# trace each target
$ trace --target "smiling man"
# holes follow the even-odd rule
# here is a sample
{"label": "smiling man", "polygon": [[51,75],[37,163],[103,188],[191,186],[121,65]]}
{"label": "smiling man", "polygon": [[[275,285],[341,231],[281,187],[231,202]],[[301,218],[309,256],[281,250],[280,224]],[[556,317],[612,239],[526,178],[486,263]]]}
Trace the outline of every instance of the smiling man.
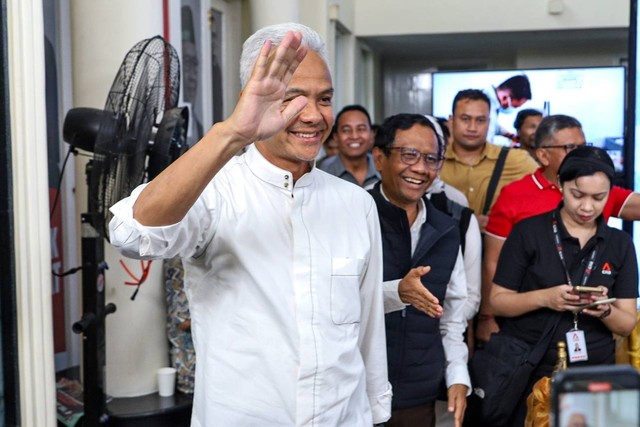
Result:
{"label": "smiling man", "polygon": [[[241,59],[242,94],[230,118],[215,124],[197,144],[153,180],[111,208],[115,216],[110,225],[110,240],[125,255],[141,258],[182,258],[185,269],[185,286],[192,317],[192,330],[197,358],[192,426],[271,426],[336,425],[370,427],[389,418],[391,393],[386,370],[380,233],[374,201],[364,190],[314,168],[314,161],[333,124],[332,99],[333,89],[323,41],[315,31],[298,24],[282,24],[261,29],[245,42]],[[246,146],[246,153],[235,157]]]}
{"label": "smiling man", "polygon": [[338,143],[338,154],[323,161],[319,167],[329,173],[366,188],[379,181],[379,175],[376,170],[370,152],[373,133],[369,114],[365,108],[359,105],[350,105],[343,108],[336,117],[336,128],[335,137]]}
{"label": "smiling man", "polygon": [[448,390],[448,410],[453,413],[456,427],[461,426],[470,382],[467,367],[467,347],[463,340],[463,332],[466,326],[465,305],[467,294],[465,270],[460,248],[460,233],[456,220],[434,207],[425,195],[443,162],[445,143],[437,134],[431,121],[424,116],[415,114],[398,114],[385,120],[378,131],[373,152],[376,166],[381,175],[381,181],[370,190],[377,206],[382,230],[387,348],[390,381],[393,387],[392,416],[387,426],[394,427],[435,425],[435,403],[443,384]]}

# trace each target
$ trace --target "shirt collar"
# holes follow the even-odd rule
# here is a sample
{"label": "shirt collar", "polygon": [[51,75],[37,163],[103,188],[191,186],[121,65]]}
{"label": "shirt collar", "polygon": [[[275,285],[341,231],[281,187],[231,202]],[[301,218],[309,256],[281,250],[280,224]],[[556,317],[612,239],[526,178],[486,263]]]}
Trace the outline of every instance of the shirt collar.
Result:
{"label": "shirt collar", "polygon": [[[372,153],[367,153],[367,163],[368,167],[367,172],[365,179],[365,183],[373,177],[376,177],[379,181],[380,175],[376,169],[375,164]],[[343,174],[347,173],[351,174],[346,168],[340,156],[336,154],[335,164],[336,172],[336,176],[342,177]]]}
{"label": "shirt collar", "polygon": [[[598,241],[605,239],[607,231],[607,225],[604,219],[604,215],[602,214],[596,218],[596,231],[595,236]],[[564,204],[561,200],[554,212],[557,219],[561,226],[561,237],[564,239],[568,238],[570,239],[574,239],[568,232],[565,227],[560,214],[560,210]]]}
{"label": "shirt collar", "polygon": [[[293,175],[291,172],[278,167],[267,160],[256,147],[254,143],[248,147],[244,155],[245,161],[252,173],[262,180],[276,187],[289,191],[293,191]],[[317,173],[314,160],[311,171],[303,175],[294,185],[300,187],[309,186],[312,182],[312,174]]]}
{"label": "shirt collar", "polygon": [[[501,147],[490,143],[485,141],[481,155],[478,158],[477,164],[481,162],[485,158],[496,160],[498,159],[500,153]],[[462,162],[455,152],[452,146],[451,148],[445,151],[445,159],[452,159],[457,161]]]}
{"label": "shirt collar", "polygon": [[[418,204],[418,213],[414,222],[411,226],[410,226],[412,230],[417,227],[420,228],[425,222],[426,224],[427,216],[426,206],[423,199],[421,198]],[[388,198],[384,192],[381,181],[378,183],[381,196],[388,202],[391,203]]]}
{"label": "shirt collar", "polygon": [[531,177],[535,184],[540,190],[545,189],[552,189],[559,190],[557,185],[548,181],[543,175],[544,167],[539,167],[531,176]]}

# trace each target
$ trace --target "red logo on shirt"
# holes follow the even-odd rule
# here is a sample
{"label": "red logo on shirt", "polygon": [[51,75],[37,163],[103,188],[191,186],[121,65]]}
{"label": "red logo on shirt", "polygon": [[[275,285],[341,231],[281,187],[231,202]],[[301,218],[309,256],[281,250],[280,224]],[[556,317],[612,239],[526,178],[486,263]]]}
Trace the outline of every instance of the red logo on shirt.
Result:
{"label": "red logo on shirt", "polygon": [[605,262],[605,263],[603,266],[601,273],[604,275],[612,275],[611,268],[608,262]]}

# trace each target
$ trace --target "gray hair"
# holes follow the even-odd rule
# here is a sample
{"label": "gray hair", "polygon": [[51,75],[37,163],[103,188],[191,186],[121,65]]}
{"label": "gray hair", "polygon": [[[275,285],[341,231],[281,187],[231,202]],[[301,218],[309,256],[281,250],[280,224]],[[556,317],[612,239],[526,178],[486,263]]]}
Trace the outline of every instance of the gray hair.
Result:
{"label": "gray hair", "polygon": [[266,40],[270,40],[273,46],[280,44],[288,31],[296,31],[302,33],[302,45],[306,46],[320,56],[328,66],[329,65],[325,44],[322,38],[317,32],[306,26],[296,23],[283,23],[265,27],[257,31],[244,42],[240,62],[240,76],[242,89],[244,88],[250,78],[252,71],[261,49]]}
{"label": "gray hair", "polygon": [[562,130],[570,128],[577,128],[582,129],[581,123],[575,118],[571,116],[559,114],[544,117],[538,126],[535,133],[534,142],[535,147],[538,148],[554,140],[556,133]]}

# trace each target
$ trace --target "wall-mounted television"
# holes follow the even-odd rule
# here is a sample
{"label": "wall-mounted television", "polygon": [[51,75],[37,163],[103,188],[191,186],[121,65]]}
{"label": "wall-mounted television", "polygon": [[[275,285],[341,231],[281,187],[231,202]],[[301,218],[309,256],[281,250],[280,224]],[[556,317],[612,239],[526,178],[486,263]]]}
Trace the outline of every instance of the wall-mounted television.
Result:
{"label": "wall-mounted television", "polygon": [[[613,158],[621,177],[623,176],[625,109],[625,68],[621,66],[601,67],[483,71],[437,72],[433,73],[432,102],[432,113],[437,116],[448,117],[451,113],[453,99],[458,91],[471,88],[489,91],[511,77],[519,75],[526,76],[530,84],[531,96],[525,103],[511,111],[498,113],[497,123],[505,130],[515,134],[513,124],[518,111],[527,108],[539,109],[544,114],[567,114],[575,117],[582,123],[587,142],[606,149]],[[508,138],[497,135],[491,141],[499,145],[507,145],[512,142]]]}

